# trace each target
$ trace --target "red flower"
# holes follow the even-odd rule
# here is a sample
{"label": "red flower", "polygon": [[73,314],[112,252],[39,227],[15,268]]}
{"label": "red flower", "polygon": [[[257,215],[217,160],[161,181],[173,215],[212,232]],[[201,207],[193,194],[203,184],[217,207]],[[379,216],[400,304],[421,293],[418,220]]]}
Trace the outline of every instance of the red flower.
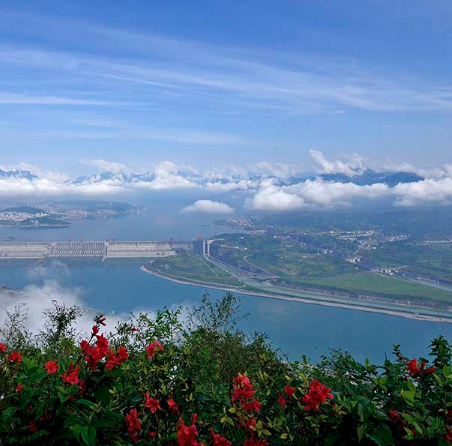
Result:
{"label": "red flower", "polygon": [[35,433],[39,430],[37,424],[34,422],[32,422],[28,427],[30,431]]}
{"label": "red flower", "polygon": [[281,408],[281,410],[284,409],[285,406],[287,402],[281,393],[280,395],[279,393],[279,396],[277,400],[277,403],[280,404]]}
{"label": "red flower", "polygon": [[6,345],[5,345],[2,343],[0,343],[0,353],[4,353],[5,352],[7,348]]}
{"label": "red flower", "polygon": [[156,436],[156,432],[154,431],[150,431],[149,433],[148,431],[148,435],[150,438],[154,438]]}
{"label": "red flower", "polygon": [[58,363],[57,365],[56,361],[48,361],[44,366],[48,374],[56,374],[58,369]]}
{"label": "red flower", "polygon": [[445,438],[447,443],[448,443],[452,442],[452,432],[449,426],[445,425],[446,433],[446,434]]}
{"label": "red flower", "polygon": [[119,346],[117,353],[115,354],[113,350],[110,350],[107,357],[106,367],[107,371],[112,369],[116,366],[120,366],[124,361],[128,359],[128,353],[127,349],[123,346]]}
{"label": "red flower", "polygon": [[24,386],[19,382],[16,387],[16,392],[21,392],[23,390]]}
{"label": "red flower", "polygon": [[284,389],[284,390],[287,395],[290,401],[296,389],[293,387],[289,386],[285,386]]}
{"label": "red flower", "polygon": [[109,346],[108,341],[104,336],[103,334],[99,335],[96,335],[96,340],[97,338],[96,345],[96,349],[100,350],[99,351],[99,353],[102,357],[106,356],[109,350]]}
{"label": "red flower", "polygon": [[123,346],[121,346],[118,348],[117,355],[117,361],[121,361],[119,362],[121,363],[125,361],[128,360],[129,356],[127,349]]}
{"label": "red flower", "polygon": [[92,336],[93,336],[97,335],[99,331],[99,327],[96,325],[95,324],[92,328]]}
{"label": "red flower", "polygon": [[254,396],[256,392],[253,387],[251,383],[249,378],[245,375],[240,374],[233,379],[233,393],[231,397],[232,401],[237,401],[239,406],[245,411],[248,412],[254,411],[258,413],[260,409],[261,404]]}
{"label": "red flower", "polygon": [[79,383],[79,378],[78,374],[80,370],[80,367],[75,367],[71,362],[67,371],[61,375],[62,380],[65,384],[66,383],[74,385]]}
{"label": "red flower", "polygon": [[138,442],[140,431],[141,433],[141,422],[138,418],[137,410],[135,409],[131,409],[129,413],[126,416],[126,421],[128,434],[136,444],[137,440]]}
{"label": "red flower", "polygon": [[435,367],[430,367],[426,369],[425,370],[426,362],[422,360],[421,365],[419,369],[417,361],[416,359],[413,359],[407,363],[407,369],[409,372],[409,376],[414,376],[425,375],[433,373],[436,371]]}
{"label": "red flower", "polygon": [[81,349],[85,356],[85,361],[87,365],[91,370],[96,371],[98,362],[103,358],[109,353],[109,348],[108,341],[102,333],[101,335],[95,335],[96,339],[96,345],[95,347],[91,345],[85,340],[80,343]]}
{"label": "red flower", "polygon": [[413,359],[407,363],[407,370],[409,371],[409,375],[412,376],[419,374],[419,370],[418,366],[417,361],[416,359]]}
{"label": "red flower", "polygon": [[80,387],[79,391],[77,392],[77,396],[80,396],[84,394],[87,389],[86,382],[83,380],[82,379],[79,383],[79,387]]}
{"label": "red flower", "polygon": [[15,362],[17,363],[22,362],[22,356],[20,352],[13,352],[7,357],[7,361],[11,362]]}
{"label": "red flower", "polygon": [[159,404],[160,400],[149,397],[149,393],[147,392],[143,394],[143,395],[145,399],[145,403],[144,407],[150,409],[152,413],[155,413],[157,409],[158,410],[162,410],[160,405]]}
{"label": "red flower", "polygon": [[191,426],[186,426],[183,419],[181,417],[179,420],[180,425],[179,430],[177,434],[177,441],[179,446],[201,446],[201,444],[197,442],[196,437],[199,435],[196,428],[195,424],[197,420],[197,414],[195,413],[193,417]]}
{"label": "red flower", "polygon": [[230,446],[233,444],[229,441],[224,437],[220,435],[215,434],[214,430],[211,427],[210,432],[212,436],[213,442],[215,446]]}
{"label": "red flower", "polygon": [[315,380],[310,383],[310,387],[308,393],[301,399],[305,404],[305,411],[313,410],[318,412],[320,404],[326,403],[328,398],[329,399],[333,400],[333,396],[330,392],[331,388],[327,387],[321,383],[317,380]]}
{"label": "red flower", "polygon": [[178,404],[174,401],[173,397],[171,396],[167,401],[168,406],[172,413],[179,413],[179,408]]}
{"label": "red flower", "polygon": [[266,446],[269,444],[265,439],[261,440],[253,438],[249,438],[244,442],[244,446]]}
{"label": "red flower", "polygon": [[105,367],[108,370],[113,370],[116,364],[116,357],[113,350],[110,350],[108,355]]}
{"label": "red flower", "polygon": [[158,341],[153,341],[153,342],[149,344],[146,348],[147,353],[147,358],[149,359],[153,358],[154,355],[156,351],[156,348],[158,348],[157,352],[158,351],[162,351],[164,350],[164,346]]}
{"label": "red flower", "polygon": [[245,420],[245,424],[246,428],[250,431],[251,435],[255,435],[254,434],[256,430],[255,428],[257,424],[257,423],[256,419],[252,418],[249,418]]}
{"label": "red flower", "polygon": [[91,370],[96,370],[97,368],[97,364],[100,360],[102,357],[99,350],[92,346],[85,340],[83,340],[80,345],[83,354],[85,355],[84,358],[87,365]]}
{"label": "red flower", "polygon": [[244,404],[243,408],[245,412],[249,412],[253,411],[257,413],[261,412],[260,411],[260,407],[262,406],[262,403],[259,402],[255,399],[251,401]]}
{"label": "red flower", "polygon": [[397,410],[390,410],[389,413],[390,418],[393,423],[398,423],[399,419],[400,419],[399,414]]}

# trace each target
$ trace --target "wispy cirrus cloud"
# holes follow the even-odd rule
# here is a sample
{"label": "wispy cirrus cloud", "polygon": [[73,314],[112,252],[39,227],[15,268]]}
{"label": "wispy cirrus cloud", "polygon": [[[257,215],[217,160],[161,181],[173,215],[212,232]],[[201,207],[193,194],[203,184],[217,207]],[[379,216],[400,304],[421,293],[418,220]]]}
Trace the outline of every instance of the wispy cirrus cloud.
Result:
{"label": "wispy cirrus cloud", "polygon": [[[94,43],[93,47],[69,53],[50,43],[45,50],[14,45],[0,47],[0,65],[11,72],[25,66],[35,70],[38,76],[46,71],[64,73],[69,85],[82,79],[87,88],[103,85],[104,90],[117,103],[137,98],[136,92],[141,91],[139,103],[152,98],[177,97],[177,103],[186,106],[194,99],[205,106],[216,101],[234,105],[240,113],[258,108],[296,113],[336,112],[343,109],[358,109],[378,112],[425,111],[439,110],[452,112],[452,88],[448,85],[435,84],[403,74],[385,73],[380,69],[353,59],[341,57],[325,58],[310,54],[298,55],[277,53],[257,48],[241,48],[136,32],[107,28],[68,20],[59,24],[67,34],[83,32]],[[31,80],[23,77],[17,80],[26,84]],[[111,46],[111,41],[115,41],[115,52]],[[224,111],[216,107],[216,114]],[[34,19],[21,17],[29,22]]]}
{"label": "wispy cirrus cloud", "polygon": [[93,106],[104,106],[127,105],[127,103],[96,100],[71,98],[67,97],[40,95],[28,94],[21,94],[5,92],[0,91],[0,104],[25,105],[70,105]]}
{"label": "wispy cirrus cloud", "polygon": [[54,129],[20,129],[22,128],[13,129],[5,128],[1,133],[1,137],[6,138],[21,138],[25,137],[36,138],[101,139],[117,138],[132,139],[145,139],[172,143],[183,144],[220,145],[255,146],[263,144],[259,141],[234,134],[199,130],[200,131],[187,130],[179,128],[157,128],[132,125],[115,128],[114,126],[107,127],[94,124],[87,124],[78,129],[72,128],[66,124],[66,128],[62,127]]}

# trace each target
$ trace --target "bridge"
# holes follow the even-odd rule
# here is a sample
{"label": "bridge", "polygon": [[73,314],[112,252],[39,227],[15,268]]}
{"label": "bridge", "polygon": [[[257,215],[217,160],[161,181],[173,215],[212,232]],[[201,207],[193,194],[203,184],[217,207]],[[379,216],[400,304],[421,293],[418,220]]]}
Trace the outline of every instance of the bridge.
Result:
{"label": "bridge", "polygon": [[194,242],[190,241],[104,241],[87,241],[75,242],[70,241],[66,242],[0,242],[0,259],[32,259],[55,258],[98,258],[103,260],[109,258],[140,258],[165,257],[178,254],[180,250],[194,251]]}

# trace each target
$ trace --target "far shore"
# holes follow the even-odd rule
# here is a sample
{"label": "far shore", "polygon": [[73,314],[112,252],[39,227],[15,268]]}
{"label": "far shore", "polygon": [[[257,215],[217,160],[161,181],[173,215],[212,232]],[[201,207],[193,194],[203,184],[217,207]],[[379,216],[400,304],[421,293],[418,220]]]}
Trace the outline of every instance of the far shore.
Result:
{"label": "far shore", "polygon": [[313,297],[302,297],[279,294],[272,294],[261,291],[256,292],[233,286],[195,280],[165,274],[146,267],[146,265],[142,265],[140,269],[145,272],[153,275],[173,282],[194,286],[233,292],[251,296],[262,297],[295,302],[319,305],[382,314],[424,321],[447,323],[452,324],[452,313],[450,317],[444,316],[435,316],[427,314],[420,314],[424,309],[417,307],[408,307],[414,310],[419,310],[415,312],[402,309],[391,309],[387,308],[370,306],[363,302],[358,304],[350,303],[343,303],[327,299],[331,296],[319,294],[319,298]]}

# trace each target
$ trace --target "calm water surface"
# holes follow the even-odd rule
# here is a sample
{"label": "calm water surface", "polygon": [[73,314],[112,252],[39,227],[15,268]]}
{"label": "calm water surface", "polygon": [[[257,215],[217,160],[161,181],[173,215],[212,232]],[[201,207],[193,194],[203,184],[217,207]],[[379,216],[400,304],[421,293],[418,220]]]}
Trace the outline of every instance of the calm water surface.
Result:
{"label": "calm water surface", "polygon": [[[431,338],[440,334],[452,341],[452,325],[439,323],[423,322],[399,317],[368,313],[358,311],[291,302],[259,297],[243,296],[243,311],[250,315],[242,325],[245,330],[265,332],[276,347],[280,348],[293,359],[300,358],[303,353],[316,360],[330,348],[341,348],[349,351],[361,360],[367,357],[374,361],[383,361],[385,354],[390,355],[394,343],[401,344],[406,356],[425,355]],[[0,261],[0,284],[19,289],[32,284],[40,286],[47,280],[54,280],[63,288],[76,289],[85,304],[105,312],[127,312],[141,308],[155,310],[168,306],[192,304],[198,302],[207,290],[214,299],[220,297],[224,292],[170,282],[143,272],[138,268],[142,262],[133,260],[109,260],[105,262],[70,263],[65,265],[59,262],[33,269],[33,263],[17,261],[12,262]],[[102,222],[76,221],[71,228],[59,230],[26,231],[0,227],[0,240],[12,235],[19,239],[40,240],[91,239],[103,239],[107,236],[122,239],[173,239],[194,237],[198,234],[209,235],[215,232],[211,225],[201,226],[205,222],[205,218],[184,215],[184,228],[178,231],[173,216],[163,215],[152,219],[149,212],[120,219]]]}

